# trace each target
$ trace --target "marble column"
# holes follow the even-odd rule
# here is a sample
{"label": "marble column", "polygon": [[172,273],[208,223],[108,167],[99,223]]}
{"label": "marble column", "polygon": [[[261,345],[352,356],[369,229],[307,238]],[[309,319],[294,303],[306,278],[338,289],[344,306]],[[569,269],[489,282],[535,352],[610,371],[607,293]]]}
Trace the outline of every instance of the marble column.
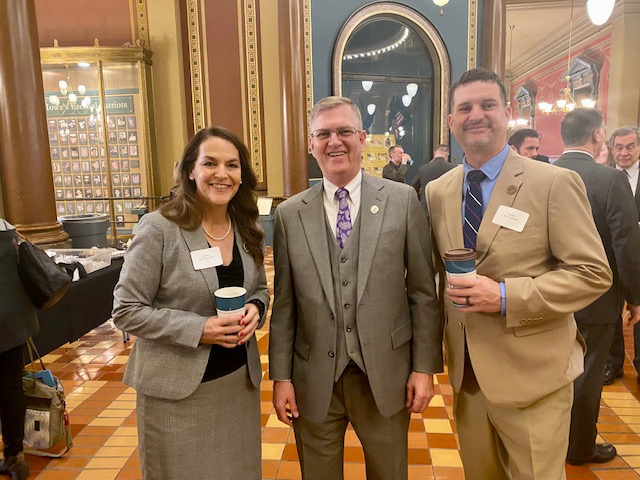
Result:
{"label": "marble column", "polygon": [[5,218],[17,227],[20,232],[36,244],[52,244],[64,241],[69,237],[57,220],[49,148],[35,8],[34,0],[0,1],[0,106],[0,175]]}
{"label": "marble column", "polygon": [[308,188],[308,158],[307,135],[306,98],[304,42],[304,21],[302,9],[302,2],[298,0],[278,0],[279,45],[280,63],[280,76],[282,115],[283,192],[286,198]]}
{"label": "marble column", "polygon": [[503,80],[505,76],[506,34],[506,0],[485,0],[483,9],[482,61],[481,66],[497,73]]}

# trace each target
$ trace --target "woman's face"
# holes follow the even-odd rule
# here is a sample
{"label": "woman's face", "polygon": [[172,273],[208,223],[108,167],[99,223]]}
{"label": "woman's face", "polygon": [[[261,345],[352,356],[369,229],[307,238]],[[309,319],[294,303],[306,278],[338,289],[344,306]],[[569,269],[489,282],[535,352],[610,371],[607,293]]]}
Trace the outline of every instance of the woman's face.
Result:
{"label": "woman's face", "polygon": [[206,205],[217,206],[227,206],[237,192],[242,181],[241,174],[241,163],[238,150],[231,142],[218,137],[209,137],[201,143],[197,159],[188,178],[195,181],[197,197]]}

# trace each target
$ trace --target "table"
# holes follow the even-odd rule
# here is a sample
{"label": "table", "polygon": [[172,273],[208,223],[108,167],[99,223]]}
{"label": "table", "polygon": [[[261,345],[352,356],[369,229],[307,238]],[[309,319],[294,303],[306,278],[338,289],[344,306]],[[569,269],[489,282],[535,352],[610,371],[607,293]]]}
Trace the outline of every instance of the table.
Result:
{"label": "table", "polygon": [[110,318],[113,305],[113,291],[118,280],[123,262],[123,258],[115,258],[110,266],[94,272],[79,280],[72,283],[65,295],[57,304],[48,309],[38,311],[38,317],[40,324],[40,331],[34,338],[35,343],[41,355],[45,355],[66,343],[75,341],[91,330],[102,324]]}

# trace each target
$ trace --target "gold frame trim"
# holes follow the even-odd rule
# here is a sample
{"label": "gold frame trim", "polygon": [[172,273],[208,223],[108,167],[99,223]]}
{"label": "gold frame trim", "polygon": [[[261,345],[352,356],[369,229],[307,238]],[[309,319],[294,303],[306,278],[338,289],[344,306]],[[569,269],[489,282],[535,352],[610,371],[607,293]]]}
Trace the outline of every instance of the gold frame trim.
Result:
{"label": "gold frame trim", "polygon": [[243,11],[245,50],[245,70],[244,75],[246,86],[246,98],[243,102],[249,118],[248,132],[249,142],[249,148],[251,155],[253,169],[259,182],[264,182],[263,161],[262,122],[260,84],[260,58],[258,49],[256,0],[245,0]]}
{"label": "gold frame trim", "polygon": [[150,41],[147,19],[147,9],[146,0],[136,0],[136,9],[137,17],[136,15],[137,26],[138,38],[143,46],[149,47]]}
{"label": "gold frame trim", "polygon": [[201,0],[202,24],[202,53],[201,58],[204,65],[204,95],[206,99],[206,104],[207,108],[205,110],[206,126],[212,125],[211,96],[208,55],[208,46],[206,20],[205,5],[206,0]]}
{"label": "gold frame trim", "polygon": [[205,127],[205,116],[204,109],[202,76],[201,57],[200,30],[198,4],[197,0],[187,0],[187,21],[189,44],[189,49],[192,105],[194,131],[196,132]]}
{"label": "gold frame trim", "polygon": [[313,97],[313,74],[312,51],[312,32],[311,9],[311,0],[303,0],[303,12],[304,44],[305,79],[306,89],[306,101],[307,123],[308,123],[311,111],[314,104]]}
{"label": "gold frame trim", "polygon": [[468,0],[468,38],[467,61],[467,70],[475,68],[477,64],[477,25],[478,9],[477,0]]}
{"label": "gold frame trim", "polygon": [[337,38],[332,61],[333,67],[333,89],[337,95],[342,95],[342,59],[347,41],[358,26],[363,22],[371,17],[386,14],[400,17],[409,21],[418,28],[431,42],[436,54],[438,63],[433,65],[440,71],[434,73],[434,79],[439,92],[440,114],[437,125],[433,125],[438,134],[433,136],[434,143],[446,143],[447,129],[447,119],[449,111],[448,92],[451,80],[451,65],[444,41],[429,20],[414,10],[396,3],[381,2],[363,8],[355,13],[343,26]]}

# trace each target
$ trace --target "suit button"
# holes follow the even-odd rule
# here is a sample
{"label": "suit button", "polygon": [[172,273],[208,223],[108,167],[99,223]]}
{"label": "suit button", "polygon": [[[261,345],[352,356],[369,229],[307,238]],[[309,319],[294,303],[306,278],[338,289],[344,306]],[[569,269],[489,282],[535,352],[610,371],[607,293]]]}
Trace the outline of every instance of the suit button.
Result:
{"label": "suit button", "polygon": [[328,356],[333,358],[335,355],[336,354],[332,351],[329,351],[328,354]]}
{"label": "suit button", "polygon": [[524,325],[525,324],[527,323],[527,320],[524,318],[523,317],[520,321],[520,323]]}
{"label": "suit button", "polygon": [[347,326],[346,329],[347,332],[351,332],[352,331],[352,327],[351,326]]}
{"label": "suit button", "polygon": [[347,258],[343,257],[341,257],[340,260],[341,263],[345,263],[347,260]]}
{"label": "suit button", "polygon": [[464,326],[462,322],[459,322],[458,325],[462,330],[464,327]]}
{"label": "suit button", "polygon": [[350,283],[348,281],[344,280],[342,282],[342,286],[346,286]]}
{"label": "suit button", "polygon": [[349,303],[345,303],[344,306],[345,309],[349,309],[350,308],[350,304]]}

